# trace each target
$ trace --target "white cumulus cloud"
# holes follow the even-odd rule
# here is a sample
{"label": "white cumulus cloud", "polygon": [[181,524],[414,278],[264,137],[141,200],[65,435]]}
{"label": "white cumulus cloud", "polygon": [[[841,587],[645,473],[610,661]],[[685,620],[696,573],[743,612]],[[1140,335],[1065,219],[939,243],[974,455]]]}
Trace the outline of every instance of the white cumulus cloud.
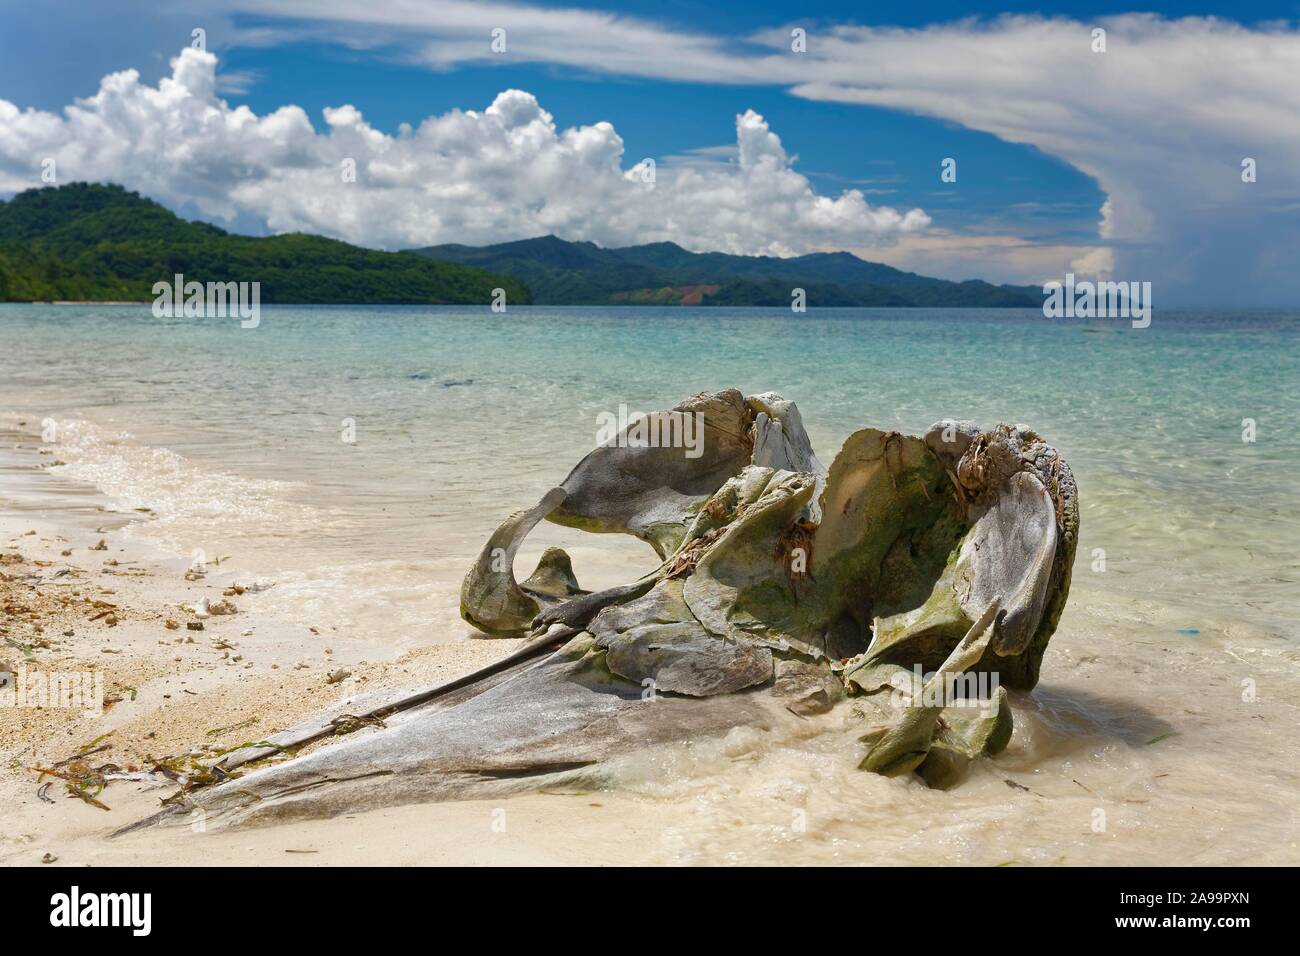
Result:
{"label": "white cumulus cloud", "polygon": [[447,242],[478,244],[552,233],[608,246],[670,240],[692,249],[789,256],[816,249],[871,246],[929,226],[925,212],[873,206],[858,189],[833,197],[817,194],[763,118],[751,110],[738,117],[735,160],[675,165],[625,161],[623,140],[608,121],[562,130],[532,94],[514,88],[501,93],[485,110],[456,110],[389,135],[370,126],[360,111],[348,104],[324,110],[321,132],[298,106],[286,106],[261,117],[245,107],[232,108],[217,94],[216,56],[187,48],[172,62],[172,74],[151,88],[133,69],[105,76],[97,93],[55,115],[0,100],[0,189],[15,191],[38,184],[43,161],[53,158],[59,181],[115,181],[173,206],[193,207],[209,218],[230,221],[240,217],[262,220],[271,231],[315,231],[369,246],[399,248]]}
{"label": "white cumulus cloud", "polygon": [[[1030,251],[1013,237],[961,243],[973,259],[947,259],[935,250],[952,246],[952,236],[908,236],[879,255],[901,262],[907,248],[930,251],[908,265],[943,274],[958,268],[970,276],[1017,271],[1023,280],[1061,273],[1073,263],[1092,268],[1109,267],[1126,279],[1153,279],[1167,302],[1287,304],[1300,300],[1300,227],[1300,82],[1300,31],[1293,22],[1247,25],[1209,17],[1166,18],[1139,12],[1080,21],[1069,17],[1013,16],[973,18],[912,28],[795,22],[742,36],[595,10],[506,0],[369,0],[231,0],[225,7],[258,12],[285,29],[311,29],[342,44],[362,30],[387,49],[438,71],[465,65],[547,63],[587,73],[705,83],[780,85],[805,99],[869,105],[934,117],[1042,150],[1094,178],[1108,197],[1097,218],[1098,242]],[[494,55],[487,38],[494,27],[508,31],[508,52]],[[791,51],[791,28],[807,28],[806,53]],[[1241,162],[1257,161],[1257,182],[1242,183]],[[1093,30],[1107,30],[1106,51],[1094,52]]]}

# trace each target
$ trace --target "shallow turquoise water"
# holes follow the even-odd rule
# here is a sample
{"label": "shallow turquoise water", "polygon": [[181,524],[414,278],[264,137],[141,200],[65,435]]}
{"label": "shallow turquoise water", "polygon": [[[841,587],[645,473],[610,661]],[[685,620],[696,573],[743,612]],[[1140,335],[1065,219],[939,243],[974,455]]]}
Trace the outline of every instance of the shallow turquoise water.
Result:
{"label": "shallow turquoise water", "polygon": [[[470,558],[501,516],[533,502],[595,443],[598,413],[665,408],[691,393],[733,386],[749,394],[773,389],[798,403],[820,457],[829,464],[845,435],[864,424],[916,432],[943,417],[1028,423],[1061,449],[1079,479],[1083,517],[1079,570],[1092,572],[1097,547],[1105,550],[1106,584],[1178,600],[1232,602],[1267,627],[1293,626],[1300,517],[1296,496],[1300,463],[1299,313],[1161,313],[1142,331],[1121,320],[1048,320],[1035,310],[847,310],[678,309],[512,308],[504,315],[481,308],[265,308],[256,330],[221,319],[155,319],[146,307],[0,306],[0,335],[5,351],[0,410],[129,432],[135,445],[174,450],[202,476],[180,473],[176,462],[84,443],[69,471],[155,508],[183,538],[186,512],[221,521],[247,545],[311,532],[316,547],[362,559]],[[355,420],[356,443],[341,441],[346,419]],[[1246,418],[1255,421],[1256,442],[1241,440]]]}

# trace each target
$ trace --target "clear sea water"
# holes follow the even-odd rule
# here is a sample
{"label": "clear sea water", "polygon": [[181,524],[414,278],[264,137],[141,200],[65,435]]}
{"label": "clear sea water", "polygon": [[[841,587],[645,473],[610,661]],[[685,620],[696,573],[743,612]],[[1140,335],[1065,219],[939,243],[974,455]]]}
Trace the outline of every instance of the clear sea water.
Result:
{"label": "clear sea water", "polygon": [[[1107,762],[1106,728],[1124,713],[1069,694],[1073,670],[1099,660],[1089,694],[1146,695],[1133,707],[1201,712],[1207,727],[1257,733],[1264,725],[1237,702],[1240,680],[1263,682],[1288,733],[1242,747],[1232,733],[1185,746],[1188,770],[1231,779],[1235,766],[1300,766],[1295,732],[1300,698],[1300,559],[1300,313],[1157,312],[1149,329],[1133,330],[1125,320],[1050,320],[1031,310],[844,310],[512,308],[502,315],[483,308],[264,307],[259,328],[242,330],[233,319],[154,319],[147,307],[2,305],[0,309],[0,422],[31,433],[54,421],[53,472],[96,485],[124,509],[152,508],[131,531],[183,554],[229,555],[234,567],[278,579],[279,613],[390,631],[404,643],[464,639],[455,601],[460,576],[494,526],[559,482],[596,441],[599,413],[662,409],[693,393],[733,386],[747,394],[773,390],[798,403],[819,457],[828,465],[849,432],[868,425],[916,433],[942,417],[1029,424],[1063,452],[1078,480],[1083,521],[1073,596],[1035,698],[1047,727],[1085,720]],[[519,570],[548,543],[571,547],[580,580],[589,587],[616,583],[653,564],[649,549],[637,542],[543,526],[520,558]],[[1275,820],[1263,846],[1295,846],[1296,798],[1280,810],[1260,797],[1259,818]],[[1125,781],[1156,774],[1136,745],[1112,770]],[[1054,776],[1082,772],[1055,752],[1032,750],[1021,756],[1049,761]],[[1205,688],[1226,682],[1225,701],[1206,703]],[[1295,769],[1278,797],[1298,790]]]}
{"label": "clear sea water", "polygon": [[[266,308],[256,330],[230,320],[155,319],[145,307],[0,306],[4,358],[0,408],[34,421],[59,419],[71,475],[109,486],[131,506],[154,506],[178,549],[282,551],[278,537],[310,534],[316,556],[413,561],[470,559],[501,516],[533,503],[595,444],[598,413],[665,408],[693,393],[733,386],[749,394],[773,389],[798,403],[820,457],[829,464],[845,435],[866,424],[916,433],[942,417],[1028,423],[1061,449],[1079,480],[1083,510],[1081,556],[1103,547],[1109,581],[1183,601],[1232,603],[1267,625],[1294,595],[1300,523],[1300,315],[1162,312],[1148,330],[1132,330],[1124,320],[1046,320],[1038,311],[884,310],[631,309],[515,308],[501,315],[484,308]],[[1255,442],[1242,441],[1244,419],[1255,422]],[[103,445],[108,434],[132,436],[127,444]],[[342,440],[354,421],[355,443]]]}

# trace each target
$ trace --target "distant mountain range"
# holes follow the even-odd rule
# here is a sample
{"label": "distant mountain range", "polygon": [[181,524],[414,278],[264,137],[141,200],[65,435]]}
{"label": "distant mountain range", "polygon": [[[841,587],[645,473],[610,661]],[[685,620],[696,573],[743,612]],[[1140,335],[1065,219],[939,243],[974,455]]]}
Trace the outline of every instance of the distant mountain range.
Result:
{"label": "distant mountain range", "polygon": [[1044,297],[1036,287],[999,286],[978,280],[955,282],[921,276],[839,252],[784,258],[691,252],[670,242],[611,249],[550,236],[480,247],[451,244],[393,253],[366,249],[335,240],[299,233],[262,237],[237,236],[207,223],[186,221],[153,201],[115,185],[78,184],[29,190],[0,205],[0,301],[151,301],[153,283],[180,275],[202,282],[258,281],[263,303],[350,304],[487,304],[502,287],[510,304],[601,305],[715,305],[791,307],[793,289],[803,288],[808,306],[1040,307]]}
{"label": "distant mountain range", "polygon": [[153,201],[117,186],[78,183],[25,191],[0,206],[0,301],[152,301],[154,283],[180,274],[201,282],[258,281],[262,303],[363,303],[367,304],[490,303],[495,288],[505,288],[509,303],[531,301],[526,285],[514,278],[411,254],[375,251],[304,233],[259,237],[234,235],[207,223],[186,221]]}
{"label": "distant mountain range", "polygon": [[412,250],[437,261],[471,265],[518,277],[530,287],[535,304],[617,304],[791,306],[793,288],[803,288],[808,306],[1042,307],[1043,295],[1039,288],[995,285],[979,280],[955,282],[923,276],[863,260],[848,252],[820,253],[791,258],[691,252],[669,241],[607,250],[589,242],[571,242],[552,236],[479,247],[451,244]]}

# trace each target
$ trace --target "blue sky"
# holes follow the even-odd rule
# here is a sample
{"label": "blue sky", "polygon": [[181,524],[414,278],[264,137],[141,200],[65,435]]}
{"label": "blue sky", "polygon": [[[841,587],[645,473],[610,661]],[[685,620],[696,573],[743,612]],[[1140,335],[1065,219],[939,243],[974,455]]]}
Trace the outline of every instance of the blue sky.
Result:
{"label": "blue sky", "polygon": [[[207,29],[207,49],[218,56],[219,95],[233,108],[244,105],[261,117],[291,103],[302,108],[318,133],[327,129],[322,110],[350,103],[374,129],[393,136],[402,125],[458,110],[484,110],[503,89],[516,88],[532,94],[561,130],[608,121],[623,141],[625,167],[646,156],[669,168],[680,157],[722,156],[737,144],[737,116],[750,109],[761,115],[816,194],[834,197],[847,189],[860,190],[868,203],[904,210],[921,208],[941,234],[969,244],[969,252],[918,245],[897,247],[882,233],[880,250],[861,254],[936,275],[1031,282],[1087,258],[1098,247],[1102,204],[1121,193],[1126,170],[1099,171],[1085,153],[1055,147],[1060,135],[1020,136],[997,116],[979,124],[966,119],[974,107],[943,116],[942,92],[927,86],[901,108],[842,96],[796,93],[788,76],[768,83],[743,71],[704,80],[665,62],[663,69],[623,68],[594,35],[589,61],[558,55],[483,57],[453,54],[431,65],[405,29],[378,22],[310,16],[289,0],[267,14],[261,4],[246,4],[247,13],[203,1],[162,4],[53,1],[41,7],[5,0],[0,5],[0,101],[57,115],[76,98],[92,95],[106,74],[133,68],[150,87],[172,73],[171,64],[197,24]],[[614,14],[685,36],[706,36],[739,63],[760,32],[797,25],[809,29],[811,51],[826,31],[855,26],[925,29],[971,17],[1018,13],[1062,18],[1085,26],[1138,9],[1171,20],[1214,15],[1265,32],[1300,16],[1299,3],[1222,4],[1102,3],[1041,5],[1011,2],[989,7],[944,3],[752,2],[740,5],[639,0],[573,0],[557,5],[538,0],[530,8]],[[1294,197],[1287,186],[1281,222],[1275,200],[1226,224],[1229,231],[1286,229]],[[1199,128],[1163,148],[1221,149],[1228,174],[1257,143],[1218,143]],[[1136,228],[1115,238],[1111,250],[1152,272],[1154,237]],[[1168,286],[1189,301],[1206,300],[1207,278],[1173,269]],[[183,211],[222,221],[207,202],[178,193],[158,198]],[[245,231],[276,230],[255,211],[239,207],[223,221]],[[1149,197],[1160,175],[1136,170],[1133,195]],[[944,157],[958,157],[958,182],[941,183],[938,166]],[[1117,151],[1146,134],[1141,126],[1115,133]],[[1292,301],[1293,288],[1259,292],[1256,301]],[[1167,224],[1186,214],[1186,202],[1168,197]],[[1058,258],[1029,256],[1022,245],[1066,250]],[[458,28],[434,24],[424,34],[438,40]],[[978,237],[993,237],[989,255],[980,258]],[[1187,234],[1185,223],[1158,238]],[[1247,288],[1239,282],[1219,282],[1213,288]],[[514,44],[523,44],[527,30],[516,30]],[[1259,264],[1232,262],[1239,271]]]}

